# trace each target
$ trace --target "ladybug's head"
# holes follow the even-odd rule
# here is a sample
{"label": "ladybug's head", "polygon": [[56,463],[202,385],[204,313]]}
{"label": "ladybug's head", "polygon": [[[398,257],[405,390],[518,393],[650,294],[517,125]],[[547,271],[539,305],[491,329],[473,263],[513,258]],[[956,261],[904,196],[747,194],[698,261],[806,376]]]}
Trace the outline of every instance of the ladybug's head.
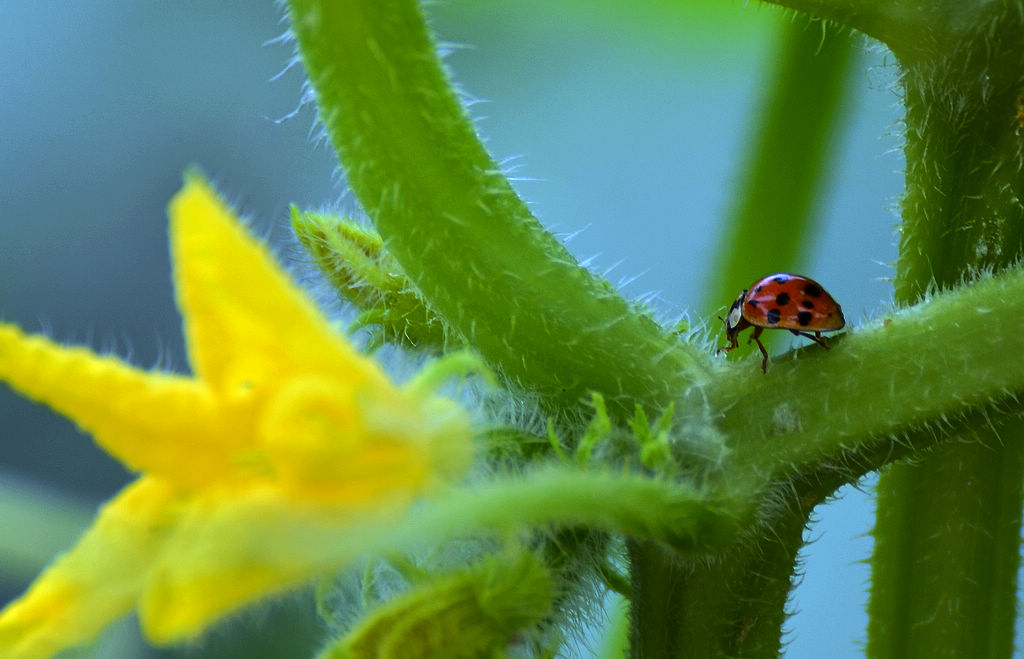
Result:
{"label": "ladybug's head", "polygon": [[729,342],[735,344],[737,334],[750,325],[743,317],[742,312],[742,307],[747,291],[743,290],[731,305],[726,317],[722,319],[726,328],[726,337]]}

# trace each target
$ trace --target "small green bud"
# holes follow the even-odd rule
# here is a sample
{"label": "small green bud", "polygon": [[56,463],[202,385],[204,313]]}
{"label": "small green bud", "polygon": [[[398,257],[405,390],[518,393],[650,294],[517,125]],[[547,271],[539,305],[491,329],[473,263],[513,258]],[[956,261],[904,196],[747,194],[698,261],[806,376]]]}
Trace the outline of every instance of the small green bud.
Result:
{"label": "small green bud", "polygon": [[516,633],[550,614],[554,589],[548,571],[533,554],[524,551],[511,556],[490,557],[465,570],[439,576],[398,597],[370,614],[349,633],[334,642],[320,654],[320,659],[416,659],[441,656],[453,659],[498,656]]}
{"label": "small green bud", "polygon": [[301,211],[293,206],[291,211],[293,231],[337,292],[362,311],[354,323],[355,327],[377,326],[379,333],[371,338],[370,347],[377,347],[384,342],[393,342],[411,348],[437,353],[448,347],[457,347],[461,342],[442,319],[428,307],[392,256],[387,251],[379,234],[351,220],[332,214]]}

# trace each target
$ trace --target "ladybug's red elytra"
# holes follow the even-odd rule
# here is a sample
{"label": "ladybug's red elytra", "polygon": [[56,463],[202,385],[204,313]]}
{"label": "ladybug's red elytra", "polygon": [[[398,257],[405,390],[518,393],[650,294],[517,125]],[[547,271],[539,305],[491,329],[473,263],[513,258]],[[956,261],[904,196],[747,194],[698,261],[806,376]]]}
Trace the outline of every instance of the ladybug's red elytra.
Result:
{"label": "ladybug's red elytra", "polygon": [[828,346],[820,332],[838,330],[844,327],[845,321],[840,305],[820,284],[805,276],[789,273],[777,273],[763,277],[741,292],[731,306],[725,319],[719,318],[725,322],[728,345],[720,348],[718,352],[728,352],[738,347],[738,334],[750,326],[755,328],[747,342],[756,342],[762,354],[762,371],[766,373],[768,354],[759,337],[765,329],[787,329],[794,334],[808,338],[827,350]]}

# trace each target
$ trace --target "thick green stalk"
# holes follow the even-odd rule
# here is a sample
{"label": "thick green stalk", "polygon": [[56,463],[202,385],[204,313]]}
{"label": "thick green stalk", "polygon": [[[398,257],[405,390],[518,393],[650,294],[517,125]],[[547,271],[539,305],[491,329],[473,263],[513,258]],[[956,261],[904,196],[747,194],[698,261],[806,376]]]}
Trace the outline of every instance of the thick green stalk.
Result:
{"label": "thick green stalk", "polygon": [[[652,586],[644,599],[638,600],[633,615],[650,618],[661,623],[640,625],[632,647],[639,643],[656,656],[691,657],[777,657],[780,651],[780,631],[786,617],[785,605],[792,586],[792,576],[798,552],[803,545],[803,534],[811,511],[844,484],[854,481],[864,470],[863,465],[842,465],[838,461],[787,481],[781,481],[761,491],[757,525],[749,527],[739,543],[718,554],[710,561],[672,555],[652,543],[633,542],[630,546],[630,558],[647,569],[660,564],[662,570],[639,576]],[[877,452],[875,459],[893,458],[906,453],[901,446]],[[933,437],[915,438],[915,445],[926,445]],[[653,598],[660,606],[651,606]]]}
{"label": "thick green stalk", "polygon": [[323,121],[352,187],[392,253],[429,305],[509,380],[540,395],[548,403],[576,406],[591,389],[604,394],[617,415],[632,414],[632,400],[662,405],[687,384],[690,368],[707,369],[707,355],[674,340],[606,283],[579,266],[558,241],[533,218],[479,142],[442,69],[416,0],[291,0],[291,21]]}
{"label": "thick green stalk", "polygon": [[[954,3],[941,18],[933,13],[928,30],[944,48],[897,48],[905,72],[907,192],[903,205],[903,226],[895,296],[904,303],[918,299],[930,285],[954,286],[980,269],[999,269],[1021,259],[1024,221],[1020,111],[1024,66],[1024,33],[1021,29],[1021,2],[1006,1],[987,4]],[[920,464],[895,466],[880,479],[868,652],[876,657],[959,656],[1007,657],[1012,656],[1024,468],[1024,432],[1018,419],[1008,418],[984,426],[933,453]],[[1019,333],[1019,327],[998,330]]]}
{"label": "thick green stalk", "polygon": [[[739,291],[759,275],[793,268],[811,235],[814,204],[825,181],[831,145],[841,119],[841,102],[855,58],[848,38],[800,20],[786,28],[778,68],[763,111],[758,114],[758,133],[724,240],[714,296],[704,303],[708,309],[728,305]],[[635,657],[706,657],[722,655],[764,656],[778,654],[785,603],[810,506],[797,505],[773,518],[771,528],[763,527],[741,546],[709,563],[683,563],[652,543],[631,542],[630,557],[634,579],[632,652]],[[701,409],[702,400],[709,400],[720,430],[758,398],[746,394],[751,385],[769,383],[779,391],[779,376],[793,383],[799,376],[773,373],[770,380],[761,380],[743,363],[743,370],[715,379],[684,408]],[[775,417],[773,405],[760,420],[738,417],[725,434],[736,442],[764,432],[760,422]],[[765,473],[737,464],[735,472],[763,478]],[[779,472],[793,468],[791,462],[775,462]]]}
{"label": "thick green stalk", "polygon": [[[895,466],[880,480],[870,609],[869,654],[874,657],[1012,657],[1021,512],[1022,439],[1017,418],[1010,418],[959,435],[960,442],[942,447],[920,464]],[[1014,445],[991,445],[997,435]]]}

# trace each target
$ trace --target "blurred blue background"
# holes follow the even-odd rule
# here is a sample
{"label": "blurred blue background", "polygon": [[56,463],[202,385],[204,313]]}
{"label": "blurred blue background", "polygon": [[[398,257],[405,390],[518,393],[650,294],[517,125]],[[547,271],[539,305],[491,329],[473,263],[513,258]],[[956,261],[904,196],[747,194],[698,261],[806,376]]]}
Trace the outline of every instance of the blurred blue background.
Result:
{"label": "blurred blue background", "polygon": [[[293,47],[273,40],[284,32],[281,10],[270,1],[141,3],[124,0],[58,4],[6,0],[0,30],[4,67],[0,68],[0,318],[29,330],[126,356],[139,365],[186,370],[187,364],[170,282],[165,208],[188,164],[198,163],[300,272],[302,259],[287,229],[288,204],[317,208],[341,203],[343,191],[330,148],[316,142],[312,108],[300,106],[302,71],[287,67]],[[717,226],[730,208],[760,100],[771,77],[780,26],[791,19],[778,10],[739,2],[676,2],[667,14],[634,9],[631,3],[519,0],[453,0],[429,8],[441,40],[460,44],[446,59],[460,88],[480,102],[471,109],[494,157],[517,176],[516,186],[548,228],[571,237],[569,249],[632,296],[649,295],[662,318],[707,322],[699,308],[718,244]],[[823,227],[803,270],[825,284],[842,303],[852,326],[887,309],[895,247],[893,204],[902,186],[902,162],[895,134],[901,112],[884,50],[865,45],[847,102],[849,122],[834,140],[836,155],[827,193],[818,207]],[[866,618],[864,612],[872,505],[867,495],[847,487],[838,501],[819,509],[786,637],[788,658],[859,656]],[[72,519],[112,495],[130,476],[66,421],[0,387],[0,479],[10,486],[53,497]],[[32,573],[0,565],[0,604],[22,592]],[[290,622],[316,633],[306,601],[285,602]],[[255,636],[274,615],[251,614],[232,624]],[[267,645],[262,656],[291,656]],[[95,656],[129,656],[109,647]],[[65,547],[69,539],[57,533],[52,545]],[[0,520],[0,535],[19,531]],[[37,568],[51,556],[41,548]]]}

